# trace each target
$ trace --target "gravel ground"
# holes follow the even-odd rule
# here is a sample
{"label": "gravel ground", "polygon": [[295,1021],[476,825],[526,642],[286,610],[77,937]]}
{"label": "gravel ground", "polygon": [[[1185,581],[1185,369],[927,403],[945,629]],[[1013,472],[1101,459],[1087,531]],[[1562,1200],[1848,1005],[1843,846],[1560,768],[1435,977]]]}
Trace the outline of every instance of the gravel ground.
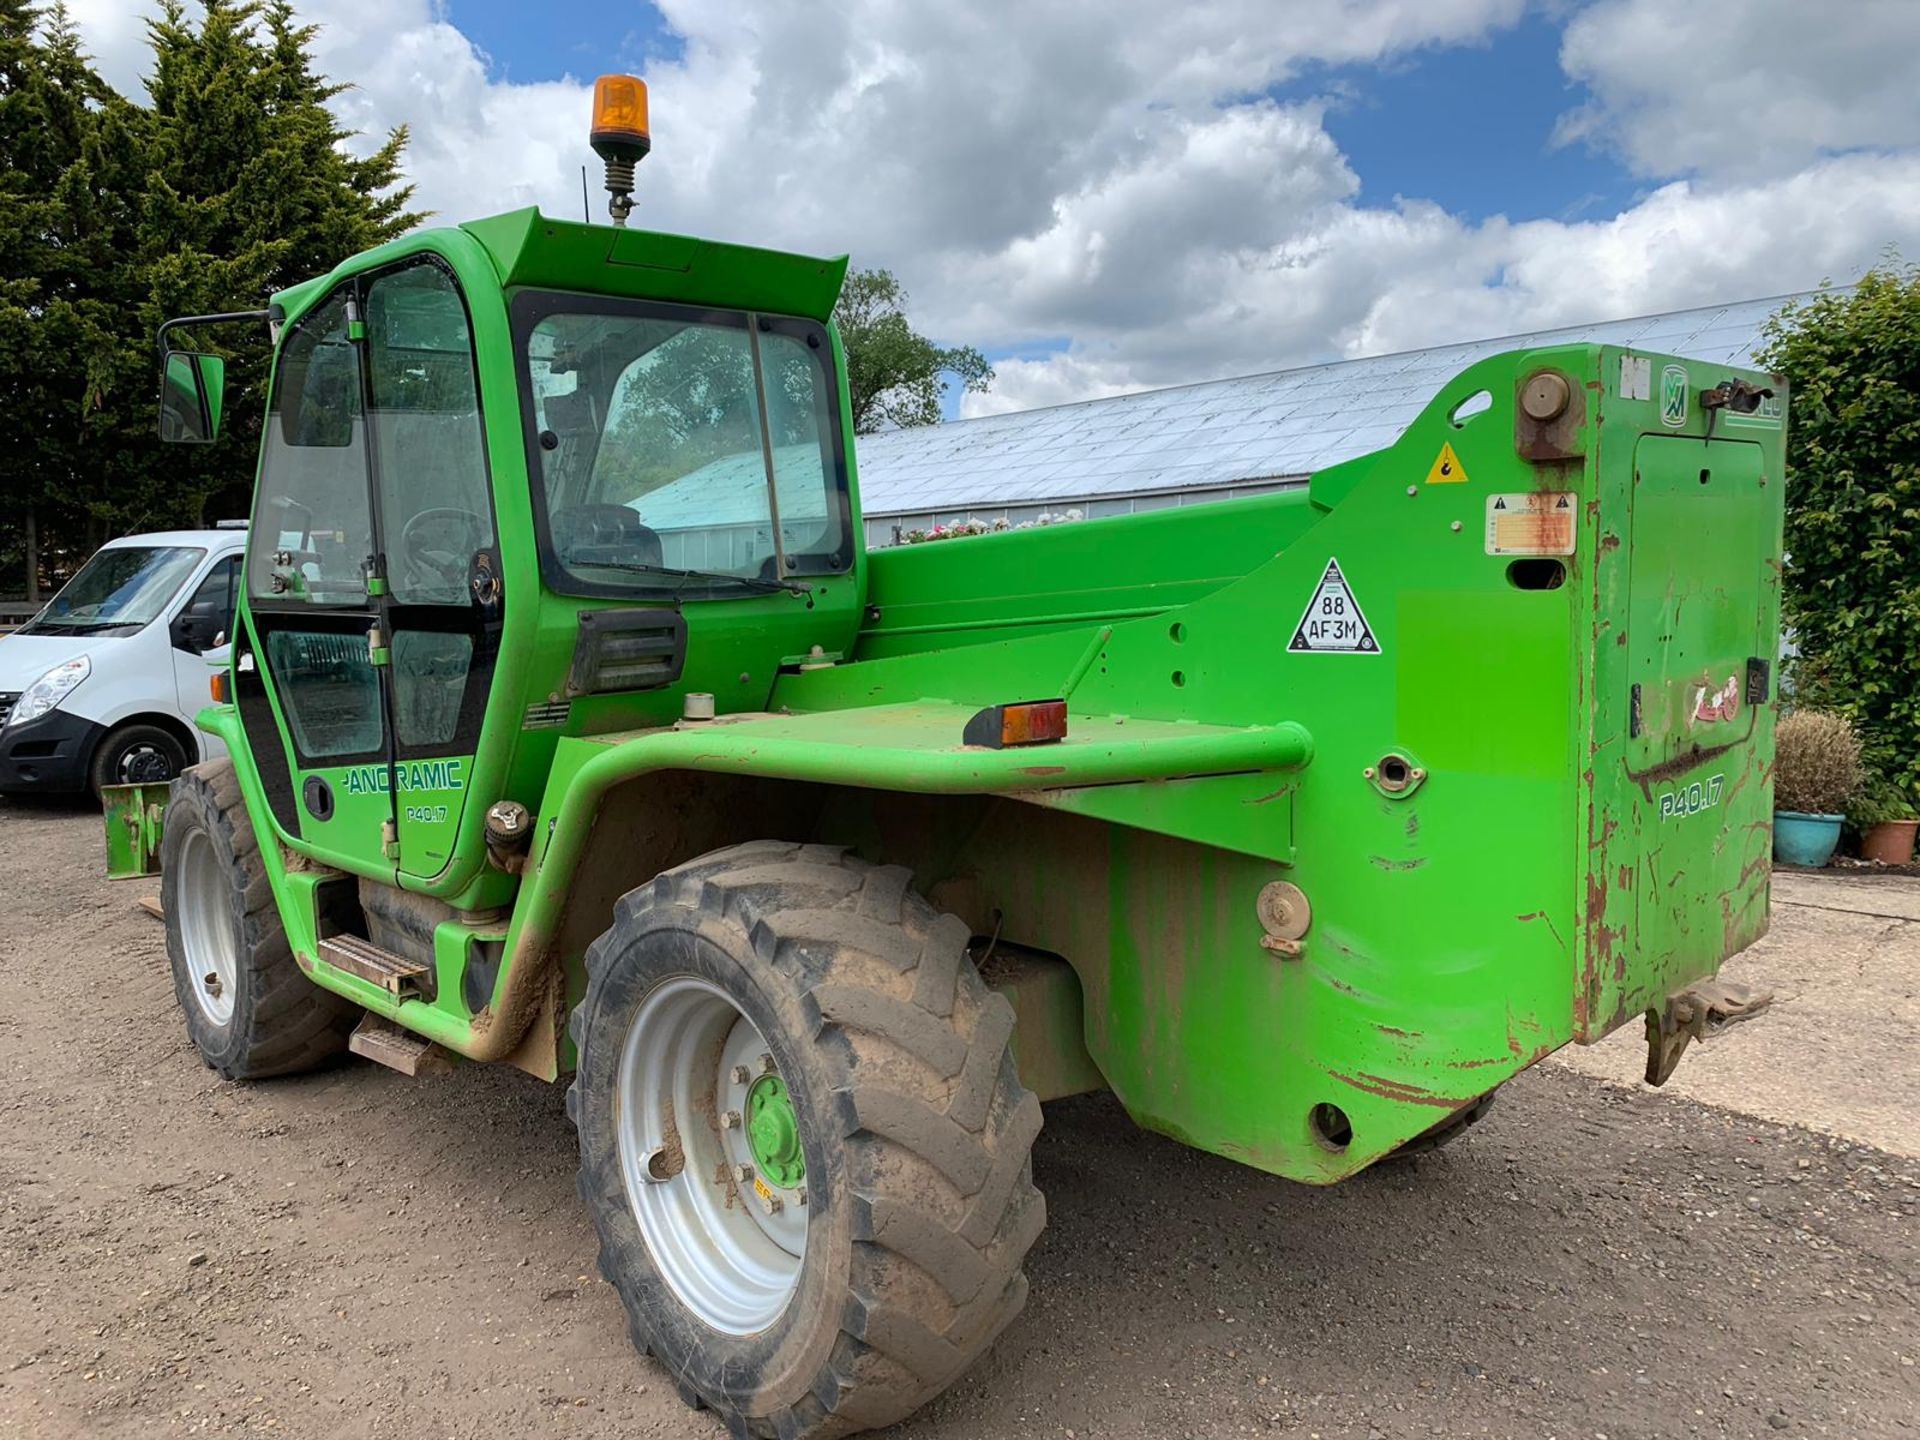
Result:
{"label": "gravel ground", "polygon": [[[1800,1002],[1685,1059],[1692,1093],[1831,1131],[1790,1128],[1686,1099],[1547,1066],[1520,1078],[1472,1135],[1441,1155],[1315,1192],[1138,1133],[1108,1099],[1052,1105],[1035,1159],[1052,1222],[1032,1255],[1029,1309],[970,1376],[893,1434],[917,1437],[1445,1436],[1598,1437],[1920,1434],[1920,1326],[1915,1325],[1920,1165],[1845,1136],[1895,1143],[1913,1121],[1912,923],[1812,908],[1827,881],[1781,889],[1780,933],[1810,967],[1844,943],[1872,982],[1871,1000]],[[159,926],[132,907],[139,890],[100,881],[97,816],[0,802],[6,924],[0,935],[0,1435],[121,1437],[199,1433],[328,1437],[716,1437],[712,1418],[683,1410],[659,1371],[631,1353],[613,1295],[594,1275],[590,1230],[572,1191],[573,1143],[558,1091],[501,1068],[414,1082],[356,1060],[319,1076],[254,1086],[222,1084],[197,1063],[173,1008]],[[1889,1024],[1905,1039],[1862,1060],[1861,1038]],[[1886,945],[1855,945],[1865,922],[1906,925]]]}

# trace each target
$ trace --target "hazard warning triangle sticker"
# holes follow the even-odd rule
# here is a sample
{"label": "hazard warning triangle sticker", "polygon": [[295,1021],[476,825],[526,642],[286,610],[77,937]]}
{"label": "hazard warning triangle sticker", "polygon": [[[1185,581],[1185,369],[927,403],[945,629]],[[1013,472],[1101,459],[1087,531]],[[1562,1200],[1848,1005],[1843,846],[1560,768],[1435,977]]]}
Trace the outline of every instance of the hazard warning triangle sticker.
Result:
{"label": "hazard warning triangle sticker", "polygon": [[1378,643],[1336,559],[1330,559],[1288,646],[1289,652],[1317,652],[1359,654],[1379,654]]}
{"label": "hazard warning triangle sticker", "polygon": [[1450,443],[1444,443],[1426,477],[1426,484],[1466,483],[1469,477]]}

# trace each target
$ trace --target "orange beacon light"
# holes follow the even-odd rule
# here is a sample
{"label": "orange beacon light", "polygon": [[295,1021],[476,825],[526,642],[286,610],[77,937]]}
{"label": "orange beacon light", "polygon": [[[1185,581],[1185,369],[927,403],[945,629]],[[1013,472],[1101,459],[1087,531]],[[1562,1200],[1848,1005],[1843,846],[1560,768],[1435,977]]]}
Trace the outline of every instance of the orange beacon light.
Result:
{"label": "orange beacon light", "polygon": [[646,83],[635,76],[603,75],[595,81],[590,144],[604,162],[611,218],[616,226],[624,226],[633,207],[632,194],[636,164],[651,150]]}

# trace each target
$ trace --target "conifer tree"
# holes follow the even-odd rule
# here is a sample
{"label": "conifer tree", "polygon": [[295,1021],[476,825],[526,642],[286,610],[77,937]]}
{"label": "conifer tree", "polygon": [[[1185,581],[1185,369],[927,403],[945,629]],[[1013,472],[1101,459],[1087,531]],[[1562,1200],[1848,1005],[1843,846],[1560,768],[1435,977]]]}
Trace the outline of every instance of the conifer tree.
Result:
{"label": "conifer tree", "polygon": [[117,96],[92,70],[63,11],[24,0],[0,0],[0,395],[12,439],[31,454],[6,476],[5,526],[32,503],[47,547],[83,555],[108,535],[244,514],[267,381],[266,325],[210,328],[178,339],[228,356],[232,441],[212,447],[162,447],[155,440],[156,328],[170,316],[263,308],[275,292],[418,224],[400,168],[407,135],[398,129],[364,157],[327,105],[344,88],[316,72],[312,59],[313,26],[301,24],[288,0],[208,0],[193,12],[171,0],[150,27],[151,61],[143,98]]}

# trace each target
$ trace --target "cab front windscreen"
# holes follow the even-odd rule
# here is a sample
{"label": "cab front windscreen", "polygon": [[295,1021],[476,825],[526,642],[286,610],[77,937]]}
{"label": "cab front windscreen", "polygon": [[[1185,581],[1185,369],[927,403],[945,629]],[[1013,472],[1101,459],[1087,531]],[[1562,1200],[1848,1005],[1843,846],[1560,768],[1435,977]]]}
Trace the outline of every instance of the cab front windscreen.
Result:
{"label": "cab front windscreen", "polygon": [[[851,568],[851,510],[831,349],[824,327],[804,320],[546,292],[518,295],[513,306],[545,575],[551,588],[572,595],[672,593],[686,599],[743,593],[755,582],[838,573]],[[691,588],[686,577],[649,571],[702,572]]]}

